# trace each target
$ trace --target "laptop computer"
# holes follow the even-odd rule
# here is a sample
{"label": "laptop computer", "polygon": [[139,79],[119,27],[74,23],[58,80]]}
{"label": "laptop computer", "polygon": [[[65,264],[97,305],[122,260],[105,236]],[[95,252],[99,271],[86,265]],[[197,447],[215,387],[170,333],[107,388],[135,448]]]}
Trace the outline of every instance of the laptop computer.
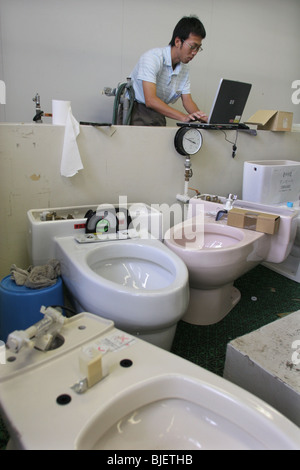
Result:
{"label": "laptop computer", "polygon": [[179,126],[184,126],[195,127],[205,129],[249,129],[249,127],[240,122],[252,85],[248,83],[241,82],[225,79],[221,79],[219,85],[209,116],[207,124],[197,121],[192,121],[188,123],[184,123],[182,122],[176,124]]}

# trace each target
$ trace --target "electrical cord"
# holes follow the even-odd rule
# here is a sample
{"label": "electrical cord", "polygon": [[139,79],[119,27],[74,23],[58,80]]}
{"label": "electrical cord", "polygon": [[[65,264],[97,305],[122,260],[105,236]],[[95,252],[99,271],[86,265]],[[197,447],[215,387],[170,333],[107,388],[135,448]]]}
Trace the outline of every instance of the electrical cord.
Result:
{"label": "electrical cord", "polygon": [[234,142],[228,139],[227,136],[226,132],[222,129],[219,130],[224,133],[225,139],[228,142],[232,144],[233,144],[232,151],[232,158],[235,158],[237,149],[237,145],[238,134],[238,130],[236,130],[236,137]]}

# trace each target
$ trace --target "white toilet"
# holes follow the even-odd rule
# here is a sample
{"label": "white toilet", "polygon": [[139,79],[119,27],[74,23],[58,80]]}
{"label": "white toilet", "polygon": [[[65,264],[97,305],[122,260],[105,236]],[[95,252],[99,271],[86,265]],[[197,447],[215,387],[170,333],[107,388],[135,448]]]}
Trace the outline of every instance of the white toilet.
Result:
{"label": "white toilet", "polygon": [[[300,429],[269,405],[248,392],[218,376],[164,350],[115,328],[112,322],[85,312],[68,319],[60,329],[60,347],[41,352],[32,345],[25,344],[17,353],[6,349],[6,364],[0,368],[0,409],[11,438],[8,449],[47,450],[113,450],[110,454],[100,454],[98,460],[105,456],[105,463],[117,463],[112,460],[118,450],[152,450],[155,456],[159,450],[252,449],[271,449],[275,450],[300,449]],[[97,380],[82,389],[90,365],[98,375]],[[137,456],[142,459],[134,463],[143,463],[146,456]],[[82,369],[82,364],[88,365],[87,369]],[[95,364],[102,364],[95,371]]]}
{"label": "white toilet", "polygon": [[[161,242],[161,213],[143,203],[128,205],[128,211],[131,221],[129,230],[123,213],[119,213],[115,206],[105,205],[90,207],[62,208],[43,210],[32,210],[28,212],[29,230],[29,250],[34,265],[46,264],[51,257],[60,260],[63,281],[75,302],[77,312],[87,311],[113,320],[117,326],[128,332],[165,349],[170,350],[178,322],[187,308],[189,296],[187,267],[178,257]],[[89,221],[84,216],[88,208],[93,212]],[[50,220],[52,213],[65,220]],[[90,223],[92,233],[85,233]],[[106,222],[112,230],[103,229]],[[69,213],[73,214],[73,219],[67,219]],[[97,227],[93,225],[93,217],[96,222]],[[116,233],[116,220],[119,225]]]}
{"label": "white toilet", "polygon": [[[203,325],[212,324],[222,320],[237,303],[240,299],[240,292],[233,285],[235,280],[263,261],[270,261],[279,263],[288,256],[292,246],[296,231],[296,213],[291,210],[240,201],[235,201],[235,207],[262,212],[273,213],[280,215],[280,224],[277,234],[271,235],[251,230],[227,226],[226,221],[226,216],[220,220],[215,220],[218,212],[224,210],[225,198],[221,198],[221,203],[205,201],[200,198],[191,198],[189,205],[187,219],[182,223],[176,225],[167,231],[165,235],[165,244],[185,262],[189,271],[190,293],[190,301],[189,306],[182,319],[190,324]],[[203,219],[199,216],[203,208]]]}
{"label": "white toilet", "polygon": [[270,269],[288,278],[300,283],[300,162],[288,160],[262,160],[260,161],[248,161],[244,163],[243,180],[243,198],[244,200],[266,204],[284,208],[291,207],[297,212],[297,231],[295,241],[290,253],[286,259],[280,263],[273,263],[267,262],[263,264]]}

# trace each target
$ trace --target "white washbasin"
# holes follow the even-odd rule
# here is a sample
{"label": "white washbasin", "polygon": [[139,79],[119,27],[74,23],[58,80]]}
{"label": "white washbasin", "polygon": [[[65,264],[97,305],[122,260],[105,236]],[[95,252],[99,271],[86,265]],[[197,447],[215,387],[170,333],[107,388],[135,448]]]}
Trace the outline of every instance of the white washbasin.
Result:
{"label": "white washbasin", "polygon": [[[7,364],[0,369],[0,408],[11,437],[10,449],[42,450],[129,449],[164,449],[300,449],[300,431],[298,427],[266,403],[234,384],[192,363],[115,328],[112,322],[86,312],[70,318],[59,332],[64,341],[59,348],[45,352],[25,345],[17,354],[7,351]],[[77,393],[73,385],[86,376],[81,366],[82,351],[91,351],[95,347],[104,354],[102,359],[107,375],[94,385],[81,393]]]}
{"label": "white washbasin", "polygon": [[75,447],[79,450],[102,450],[143,449],[172,450],[187,449],[191,450],[228,449],[266,449],[282,447],[282,437],[278,431],[268,419],[272,419],[266,408],[262,414],[259,404],[250,407],[242,392],[239,397],[231,395],[224,390],[219,389],[192,376],[177,374],[167,374],[146,380],[120,393],[109,402],[104,410],[94,416],[82,431],[77,439]]}

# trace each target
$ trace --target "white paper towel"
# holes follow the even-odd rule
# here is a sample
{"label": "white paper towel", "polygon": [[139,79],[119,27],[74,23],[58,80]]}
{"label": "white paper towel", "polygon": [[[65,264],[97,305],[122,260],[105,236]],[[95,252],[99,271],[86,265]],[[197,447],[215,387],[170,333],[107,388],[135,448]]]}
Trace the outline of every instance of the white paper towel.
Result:
{"label": "white paper towel", "polygon": [[55,125],[65,125],[67,120],[68,112],[71,107],[71,102],[69,101],[56,100],[52,100],[52,123]]}
{"label": "white paper towel", "polygon": [[65,131],[62,156],[61,165],[61,175],[67,177],[71,177],[78,173],[79,170],[83,169],[83,165],[81,159],[76,139],[80,132],[80,126],[79,124],[72,114],[71,106],[69,108],[66,120]]}

